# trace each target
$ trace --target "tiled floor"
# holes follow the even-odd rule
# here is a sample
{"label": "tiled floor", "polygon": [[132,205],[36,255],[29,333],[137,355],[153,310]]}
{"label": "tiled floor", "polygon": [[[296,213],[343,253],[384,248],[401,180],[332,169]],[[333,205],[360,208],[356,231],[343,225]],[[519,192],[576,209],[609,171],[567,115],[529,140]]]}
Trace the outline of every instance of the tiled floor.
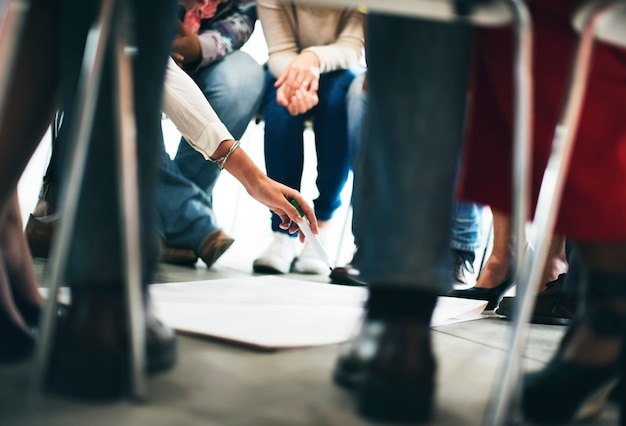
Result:
{"label": "tiled floor", "polygon": [[[259,352],[206,339],[180,335],[179,360],[174,371],[149,379],[149,400],[139,404],[126,400],[103,404],[88,404],[47,396],[35,398],[28,393],[29,363],[0,367],[0,426],[55,425],[63,426],[158,425],[269,425],[369,425],[355,415],[352,395],[334,386],[329,378],[339,349],[333,346],[271,352]],[[492,317],[480,320],[434,328],[435,348],[439,362],[437,412],[433,425],[481,425],[498,376],[498,371],[508,344],[509,322]],[[216,212],[225,230],[237,239],[231,249],[208,271],[200,262],[193,268],[159,265],[157,282],[173,282],[250,276],[252,261],[270,241],[269,213],[246,194],[231,177],[225,174],[220,179],[215,194]],[[557,326],[532,326],[526,353],[526,368],[537,368],[549,358],[564,329]],[[20,196],[25,218],[34,205],[48,149],[44,143],[20,183]],[[336,215],[337,239],[328,245],[331,257],[342,263],[350,258],[352,248],[349,232],[339,239],[349,214],[345,205]],[[262,167],[262,128],[252,125],[244,140],[245,148]],[[304,193],[310,200],[315,197],[313,182],[315,164],[306,164]],[[595,425],[616,423],[616,408],[609,405]],[[291,274],[289,278],[327,282],[326,277]],[[175,132],[165,122],[170,148],[176,139]],[[46,264],[36,261],[38,278],[43,281]],[[308,158],[313,158],[311,134],[306,139]],[[349,185],[344,194],[344,201],[349,200]]]}

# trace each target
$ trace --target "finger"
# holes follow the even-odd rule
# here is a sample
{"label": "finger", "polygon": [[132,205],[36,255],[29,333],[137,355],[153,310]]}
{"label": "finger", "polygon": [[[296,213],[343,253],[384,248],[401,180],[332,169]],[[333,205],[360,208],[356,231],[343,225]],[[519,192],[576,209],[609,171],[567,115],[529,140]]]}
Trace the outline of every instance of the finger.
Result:
{"label": "finger", "polygon": [[282,85],[285,81],[289,71],[288,69],[284,71],[283,71],[274,84],[274,87],[278,87]]}
{"label": "finger", "polygon": [[294,190],[291,195],[291,199],[295,200],[299,206],[304,216],[310,224],[313,231],[316,235],[319,231],[316,217],[313,208],[306,201],[299,192]]}
{"label": "finger", "polygon": [[311,83],[309,87],[309,92],[312,92],[317,93],[319,89],[319,78],[314,78],[311,82]]}

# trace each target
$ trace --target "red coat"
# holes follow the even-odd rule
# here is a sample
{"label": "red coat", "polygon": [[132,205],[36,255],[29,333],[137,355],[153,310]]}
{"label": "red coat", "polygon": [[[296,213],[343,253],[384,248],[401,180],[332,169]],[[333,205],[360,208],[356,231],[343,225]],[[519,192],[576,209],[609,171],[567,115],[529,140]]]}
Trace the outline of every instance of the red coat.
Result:
{"label": "red coat", "polygon": [[[626,50],[598,42],[595,46],[589,82],[557,225],[557,232],[579,240],[596,241],[626,240]],[[478,31],[467,139],[457,197],[490,205],[497,210],[509,212],[511,198],[512,80],[512,42],[510,29],[491,29]],[[537,197],[541,177],[547,161],[555,127],[560,111],[575,42],[578,36],[571,27],[569,19],[571,0],[530,1],[529,2],[534,28],[534,77],[535,99],[534,111],[533,200]]]}

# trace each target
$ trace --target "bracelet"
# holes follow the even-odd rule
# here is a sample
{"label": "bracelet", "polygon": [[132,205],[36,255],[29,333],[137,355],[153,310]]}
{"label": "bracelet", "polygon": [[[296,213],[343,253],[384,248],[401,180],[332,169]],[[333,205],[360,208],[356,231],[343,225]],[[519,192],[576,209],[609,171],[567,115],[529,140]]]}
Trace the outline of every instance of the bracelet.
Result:
{"label": "bracelet", "polygon": [[215,159],[209,158],[209,161],[216,163],[219,169],[223,170],[226,162],[230,155],[239,147],[240,143],[240,141],[236,140],[231,146],[226,154],[219,158]]}

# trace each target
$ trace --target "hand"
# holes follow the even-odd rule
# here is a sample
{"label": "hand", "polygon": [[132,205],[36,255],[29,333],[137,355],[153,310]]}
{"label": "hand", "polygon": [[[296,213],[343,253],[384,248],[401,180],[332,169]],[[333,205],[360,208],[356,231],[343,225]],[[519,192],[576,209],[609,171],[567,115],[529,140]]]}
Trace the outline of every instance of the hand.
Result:
{"label": "hand", "polygon": [[[249,194],[258,201],[266,206],[281,218],[280,228],[286,230],[291,234],[299,231],[297,224],[302,222],[304,218],[300,216],[296,208],[289,201],[295,199],[311,225],[311,228],[316,235],[319,232],[316,218],[313,209],[304,199],[299,192],[275,181],[266,176],[264,176],[250,187],[246,186]],[[305,239],[304,234],[300,231],[299,238],[302,243]]]}
{"label": "hand", "polygon": [[309,51],[306,51],[299,54],[282,73],[275,83],[275,87],[282,89],[277,92],[277,103],[287,107],[292,100],[298,90],[303,89],[310,93],[317,93],[319,86],[319,60],[315,54]]}
{"label": "hand", "polygon": [[176,62],[180,65],[199,62],[201,58],[201,47],[197,35],[191,32],[179,19],[177,29],[177,33],[174,39],[172,51],[172,56]]}
{"label": "hand", "polygon": [[[307,112],[319,103],[319,98],[317,92],[307,91],[301,88],[297,90],[290,100],[286,106],[290,114],[295,116]],[[280,92],[281,88],[278,89]]]}

